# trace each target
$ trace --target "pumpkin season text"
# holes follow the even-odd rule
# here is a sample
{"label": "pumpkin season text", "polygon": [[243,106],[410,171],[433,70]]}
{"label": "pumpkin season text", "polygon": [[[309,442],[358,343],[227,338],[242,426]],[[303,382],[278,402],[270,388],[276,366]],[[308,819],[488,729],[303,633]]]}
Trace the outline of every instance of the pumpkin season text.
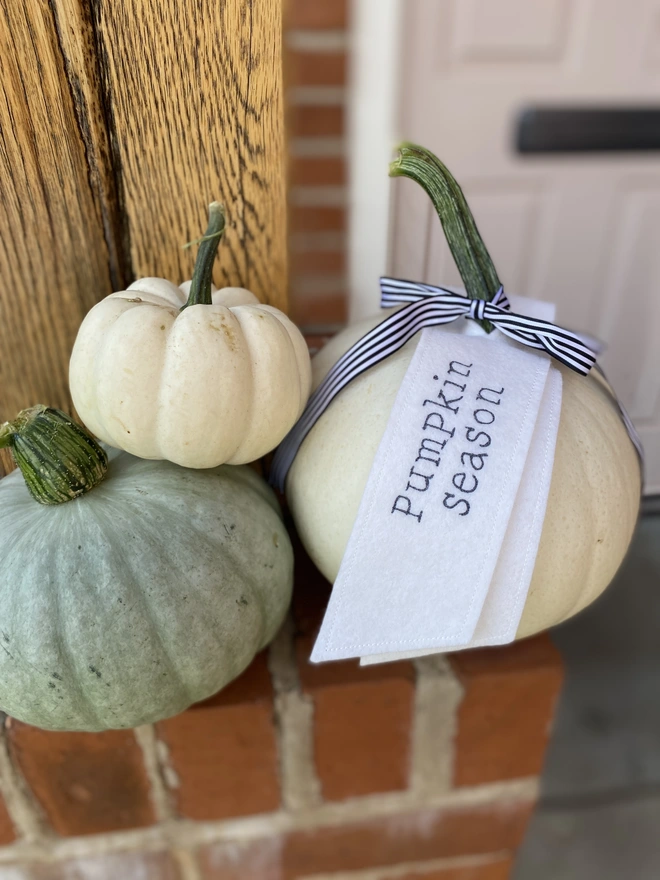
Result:
{"label": "pumpkin season text", "polygon": [[430,490],[448,442],[455,445],[462,406],[469,406],[469,418],[459,434],[467,448],[459,454],[462,468],[451,477],[451,491],[444,490],[443,506],[461,516],[467,516],[470,512],[473,496],[479,485],[478,473],[485,467],[488,454],[484,450],[491,446],[490,426],[496,422],[496,407],[500,406],[504,388],[480,387],[470,406],[469,401],[468,383],[460,380],[469,379],[472,365],[452,360],[444,376],[434,375],[433,380],[443,383],[435,398],[426,398],[423,402],[424,411],[423,434],[404,492],[396,497],[391,512],[414,518],[417,522],[421,522],[426,494]]}

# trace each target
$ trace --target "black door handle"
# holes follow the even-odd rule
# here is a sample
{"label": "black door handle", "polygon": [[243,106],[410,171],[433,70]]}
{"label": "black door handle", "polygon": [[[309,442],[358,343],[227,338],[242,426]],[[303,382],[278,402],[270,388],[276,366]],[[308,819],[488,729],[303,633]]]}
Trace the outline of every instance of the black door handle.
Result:
{"label": "black door handle", "polygon": [[645,151],[660,150],[660,107],[621,106],[615,107],[574,106],[570,107],[532,107],[524,109],[518,117],[516,145],[518,153],[594,153],[620,151]]}

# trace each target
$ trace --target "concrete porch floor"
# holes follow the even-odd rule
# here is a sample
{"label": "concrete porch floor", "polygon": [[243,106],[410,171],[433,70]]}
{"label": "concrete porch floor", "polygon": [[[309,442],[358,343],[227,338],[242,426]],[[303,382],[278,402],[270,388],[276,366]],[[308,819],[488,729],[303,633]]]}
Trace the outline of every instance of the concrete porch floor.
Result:
{"label": "concrete porch floor", "polygon": [[552,637],[564,656],[567,674],[542,781],[542,797],[517,860],[513,880],[658,880],[660,875],[660,515],[646,515],[640,522],[633,546],[615,582],[600,600],[582,614],[553,631]]}

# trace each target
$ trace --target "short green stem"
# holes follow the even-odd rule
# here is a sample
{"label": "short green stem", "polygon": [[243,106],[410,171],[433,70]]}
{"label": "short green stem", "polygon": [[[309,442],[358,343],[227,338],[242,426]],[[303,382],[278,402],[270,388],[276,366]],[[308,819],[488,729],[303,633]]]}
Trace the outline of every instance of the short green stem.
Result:
{"label": "short green stem", "polygon": [[106,475],[108,464],[107,454],[87,431],[58,410],[39,405],[22,411],[13,421],[0,425],[0,448],[9,447],[17,464],[21,471],[28,489],[37,502],[48,505],[60,504],[74,499],[94,488]]}
{"label": "short green stem", "polygon": [[212,280],[213,266],[217,253],[220,241],[225,229],[225,215],[224,206],[218,202],[214,202],[209,205],[209,222],[205,233],[199,241],[200,245],[195,264],[188,300],[182,308],[186,308],[193,305],[204,304],[209,305],[212,301]]}
{"label": "short green stem", "polygon": [[[495,296],[501,285],[493,262],[484,244],[462,190],[454,178],[442,162],[426,148],[405,142],[398,148],[399,156],[390,166],[390,177],[405,176],[419,183],[431,199],[441,222],[447,241],[469,297],[489,301]],[[491,332],[495,327],[488,321],[478,321],[487,332]]]}

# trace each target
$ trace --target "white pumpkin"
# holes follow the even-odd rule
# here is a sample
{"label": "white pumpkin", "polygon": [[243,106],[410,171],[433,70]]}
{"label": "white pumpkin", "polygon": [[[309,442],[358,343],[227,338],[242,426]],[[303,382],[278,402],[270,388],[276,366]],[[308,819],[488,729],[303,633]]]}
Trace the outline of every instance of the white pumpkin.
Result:
{"label": "white pumpkin", "polygon": [[[72,352],[69,375],[71,395],[78,414],[87,427],[103,441],[143,458],[169,460],[186,467],[203,468],[254,461],[275,447],[298,419],[310,393],[311,375],[309,352],[301,333],[282,311],[262,303],[245,288],[212,289],[210,271],[218,241],[211,205],[211,222],[200,250],[192,281],[178,287],[163,279],[143,278],[98,303],[83,320]],[[224,219],[216,205],[216,224]]]}
{"label": "white pumpkin", "polygon": [[[641,484],[638,456],[623,423],[612,390],[594,370],[586,379],[566,368],[553,366],[563,372],[563,396],[555,459],[545,520],[531,585],[517,635],[521,639],[571,617],[595,599],[611,581],[627,550],[638,518]],[[313,561],[331,582],[336,577],[376,453],[399,388],[418,341],[417,335],[401,350],[359,376],[343,389],[305,438],[286,479],[286,495],[300,536]],[[489,300],[501,285],[458,184],[435,156],[423,148],[404,144],[390,173],[413,178],[424,187],[433,200],[469,295]],[[387,316],[387,312],[348,328],[330,341],[313,360],[313,383],[315,388],[344,351]]]}
{"label": "white pumpkin", "polygon": [[[544,525],[531,586],[518,631],[519,638],[539,632],[572,616],[597,598],[611,581],[629,546],[638,515],[640,494],[640,470],[637,455],[623,424],[610,388],[595,372],[586,379],[561,366],[563,380],[563,398],[553,473]],[[418,335],[396,354],[368,370],[343,389],[305,439],[290,470],[286,483],[287,499],[303,544],[320,571],[332,582],[336,577],[374,458],[397,393],[418,341]],[[315,388],[338,358],[372,327],[383,320],[385,313],[352,326],[333,338],[312,360]]]}

